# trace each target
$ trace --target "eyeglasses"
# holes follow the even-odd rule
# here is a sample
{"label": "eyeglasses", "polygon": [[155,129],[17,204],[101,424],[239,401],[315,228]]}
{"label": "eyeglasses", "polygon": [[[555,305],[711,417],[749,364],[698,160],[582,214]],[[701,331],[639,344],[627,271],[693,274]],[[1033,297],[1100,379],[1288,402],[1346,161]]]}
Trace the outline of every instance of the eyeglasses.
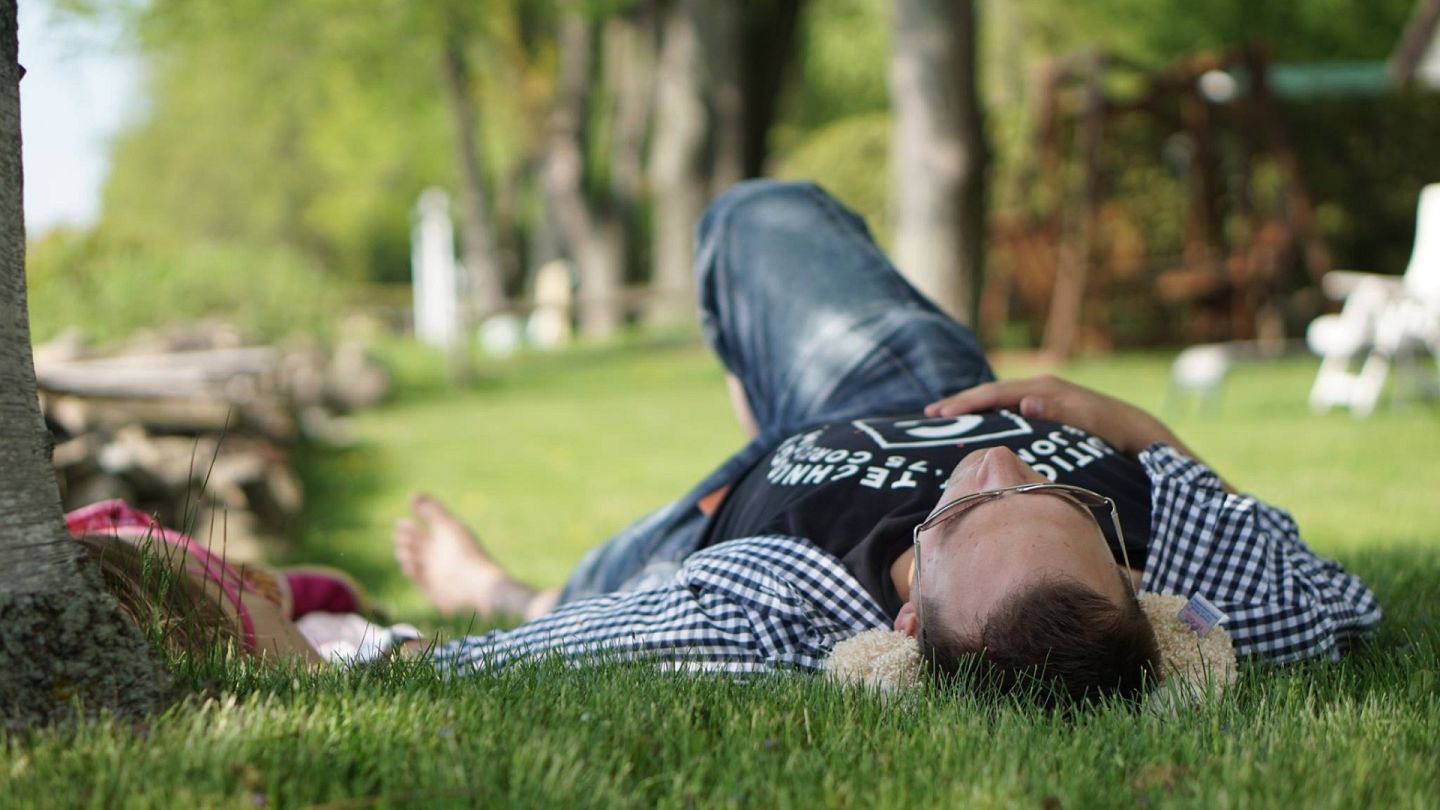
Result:
{"label": "eyeglasses", "polygon": [[[1078,486],[1054,483],[1032,483],[981,491],[965,495],[945,503],[934,510],[926,520],[915,526],[913,532],[914,572],[912,595],[921,632],[924,632],[923,602],[920,593],[922,555],[920,545],[921,533],[943,522],[958,519],[965,510],[982,503],[1009,495],[1042,492],[1058,495],[1083,507],[1103,532],[1103,528],[1093,510],[1102,507],[1107,508],[1126,569],[1131,569],[1116,505],[1113,499]],[[1127,571],[1123,578],[1133,598],[1134,589]]]}

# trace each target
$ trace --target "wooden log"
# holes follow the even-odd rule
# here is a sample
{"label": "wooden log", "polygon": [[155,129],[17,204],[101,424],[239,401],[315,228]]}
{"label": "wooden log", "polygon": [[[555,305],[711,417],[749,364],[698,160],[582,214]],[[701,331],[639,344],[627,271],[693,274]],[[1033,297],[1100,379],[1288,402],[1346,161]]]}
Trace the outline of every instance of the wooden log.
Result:
{"label": "wooden log", "polygon": [[240,403],[248,402],[262,393],[278,391],[274,378],[279,362],[277,350],[267,347],[168,354],[128,355],[100,359],[45,362],[36,366],[38,388],[50,392],[95,397],[153,398],[159,399],[205,397]]}
{"label": "wooden log", "polygon": [[203,399],[137,399],[121,397],[87,397],[51,394],[43,397],[47,415],[72,436],[92,430],[113,431],[128,425],[140,424],[152,432],[194,434],[256,431],[274,441],[287,442],[296,438],[298,432],[294,417],[283,403],[275,400],[255,402],[240,406],[228,402]]}
{"label": "wooden log", "polygon": [[96,458],[100,444],[99,437],[94,434],[84,434],[57,444],[52,451],[52,465],[56,470],[70,474],[81,474],[96,469]]}
{"label": "wooden log", "polygon": [[324,374],[324,403],[329,405],[344,413],[376,406],[388,397],[391,387],[390,375],[385,368],[366,354],[362,346],[355,343],[342,343],[336,349]]}
{"label": "wooden log", "polygon": [[302,490],[298,477],[286,466],[277,463],[268,465],[259,475],[243,484],[241,489],[248,507],[260,525],[276,533],[282,533],[289,529],[299,514],[303,503]]}
{"label": "wooden log", "polygon": [[100,468],[107,473],[124,476],[142,493],[161,495],[184,491],[192,481],[204,478],[217,452],[215,440],[204,437],[151,437],[138,425],[128,425],[116,431],[112,439],[99,449],[98,458]]}
{"label": "wooden log", "polygon": [[1096,53],[1088,67],[1085,110],[1078,135],[1077,147],[1083,160],[1084,178],[1081,202],[1068,238],[1062,241],[1059,265],[1042,342],[1046,354],[1059,361],[1069,357],[1081,332],[1086,285],[1092,262],[1097,220],[1102,199],[1102,180],[1101,151],[1106,105],[1103,82],[1105,59]]}

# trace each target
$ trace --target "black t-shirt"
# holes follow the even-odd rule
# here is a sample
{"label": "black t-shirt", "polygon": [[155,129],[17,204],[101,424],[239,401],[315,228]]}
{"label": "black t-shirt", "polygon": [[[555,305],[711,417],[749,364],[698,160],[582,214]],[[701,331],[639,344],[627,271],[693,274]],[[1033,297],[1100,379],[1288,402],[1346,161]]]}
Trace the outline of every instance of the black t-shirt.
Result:
{"label": "black t-shirt", "polygon": [[[1130,565],[1143,570],[1150,531],[1150,482],[1137,460],[1121,455],[1101,439],[1075,427],[1042,420],[1027,419],[1006,409],[950,418],[911,416],[873,418],[828,424],[788,438],[733,485],[708,527],[702,546],[762,534],[787,534],[806,538],[834,555],[893,618],[902,604],[889,574],[890,564],[912,544],[912,529],[935,508],[950,472],[970,450],[1003,445],[1049,480],[1085,487],[1116,500]],[[1099,521],[1118,563],[1123,559],[1108,519]]]}

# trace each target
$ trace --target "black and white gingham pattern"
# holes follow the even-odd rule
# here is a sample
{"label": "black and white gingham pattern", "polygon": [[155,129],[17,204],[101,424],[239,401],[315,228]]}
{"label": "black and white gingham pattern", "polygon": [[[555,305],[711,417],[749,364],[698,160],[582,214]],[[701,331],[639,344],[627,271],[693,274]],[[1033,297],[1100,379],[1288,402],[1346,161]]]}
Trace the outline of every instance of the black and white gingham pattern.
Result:
{"label": "black and white gingham pattern", "polygon": [[888,626],[888,617],[838,561],[806,540],[781,536],[765,536],[722,543],[689,557],[666,586],[577,600],[519,628],[453,641],[434,650],[437,667],[454,672],[494,669],[517,660],[555,654],[576,662],[598,653],[621,658],[652,657],[666,667],[685,670],[745,674],[785,667],[817,672],[833,644],[869,628]]}
{"label": "black and white gingham pattern", "polygon": [[[725,542],[691,556],[664,587],[581,599],[519,628],[451,642],[433,652],[438,666],[457,672],[497,668],[515,660],[556,654],[574,661],[600,653],[626,658],[653,657],[670,668],[743,674],[783,667],[818,671],[833,644],[869,628],[888,626],[888,617],[838,561],[806,540],[779,535]],[[1336,657],[1346,639],[1367,632],[1379,622],[1382,611],[1370,590],[1336,563],[1317,557],[1301,540],[1289,514],[1248,496],[1226,493],[1214,472],[1162,445],[1154,445],[1139,456],[1152,482],[1153,524],[1143,589],[1189,597],[1200,593],[1229,615],[1224,624],[1240,657],[1261,657],[1281,663],[1314,656]]]}
{"label": "black and white gingham pattern", "polygon": [[1316,656],[1337,657],[1345,640],[1369,631],[1381,620],[1381,609],[1372,592],[1335,562],[1319,558],[1302,541],[1291,515],[1246,495],[1227,493],[1218,477],[1208,468],[1163,445],[1154,445],[1139,455],[1152,481],[1153,521],[1151,545],[1143,579],[1143,589],[1188,597],[1200,593],[1229,615],[1224,625],[1240,658],[1258,656],[1279,663]]}

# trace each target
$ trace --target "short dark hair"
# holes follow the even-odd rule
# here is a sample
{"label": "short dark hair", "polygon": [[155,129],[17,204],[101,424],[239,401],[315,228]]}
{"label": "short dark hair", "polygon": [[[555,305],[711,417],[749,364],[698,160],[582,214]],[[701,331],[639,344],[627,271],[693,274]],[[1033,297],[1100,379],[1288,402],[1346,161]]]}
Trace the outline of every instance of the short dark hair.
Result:
{"label": "short dark hair", "polygon": [[921,654],[938,680],[949,681],[960,675],[970,676],[978,690],[1005,694],[1024,692],[1043,705],[1053,706],[1066,699],[1083,703],[1114,696],[1134,700],[1155,682],[1159,652],[1154,632],[1137,599],[1129,594],[1119,606],[1092,589],[1070,580],[1045,580],[1006,599],[985,622],[979,638],[964,639],[935,619],[943,614],[939,606],[927,599],[922,610],[928,624],[920,629]]}

